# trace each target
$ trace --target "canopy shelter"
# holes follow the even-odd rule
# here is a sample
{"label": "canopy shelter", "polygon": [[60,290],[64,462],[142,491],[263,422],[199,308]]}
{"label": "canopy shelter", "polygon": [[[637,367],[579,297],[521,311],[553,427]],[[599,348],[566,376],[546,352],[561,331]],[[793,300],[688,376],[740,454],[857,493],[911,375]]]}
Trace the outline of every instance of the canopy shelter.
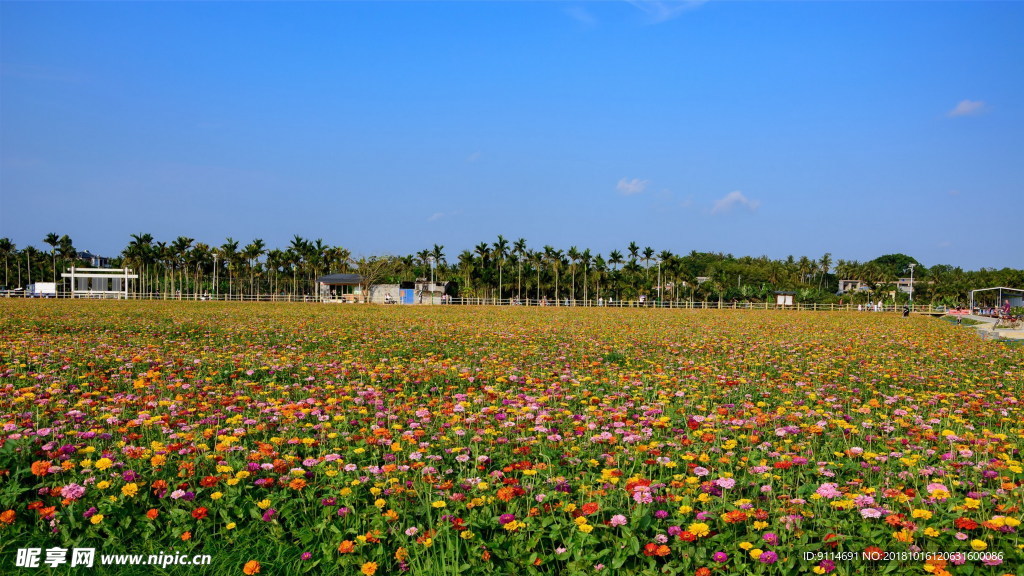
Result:
{"label": "canopy shelter", "polygon": [[970,291],[970,306],[972,311],[979,307],[992,309],[998,311],[1005,301],[1009,301],[1011,307],[1024,307],[1024,289],[1019,289],[1004,287],[992,287],[990,288],[978,289]]}
{"label": "canopy shelter", "polygon": [[139,278],[131,269],[93,268],[82,268],[72,267],[69,271],[61,274],[62,278],[70,278],[72,298],[128,298],[130,281]]}

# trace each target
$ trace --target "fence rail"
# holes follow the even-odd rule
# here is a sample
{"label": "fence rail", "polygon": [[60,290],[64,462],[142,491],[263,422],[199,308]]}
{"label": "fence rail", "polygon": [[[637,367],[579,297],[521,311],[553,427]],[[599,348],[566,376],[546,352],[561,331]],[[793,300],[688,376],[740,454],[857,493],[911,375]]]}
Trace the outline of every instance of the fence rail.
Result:
{"label": "fence rail", "polygon": [[[741,302],[676,300],[654,301],[589,299],[585,300],[555,299],[449,297],[423,295],[412,305],[467,306],[485,306],[567,308],[579,307],[594,308],[655,308],[700,310],[704,309],[729,310],[787,310],[810,311],[870,311],[901,312],[905,306],[890,304],[877,307],[871,304],[833,304],[799,303],[791,305],[782,305],[769,302]],[[130,293],[120,294],[75,295],[73,299],[107,299],[186,301],[250,302],[283,303],[362,303],[361,299],[325,298],[309,295],[275,294]],[[0,297],[13,298],[49,298],[70,299],[73,295],[66,293],[39,295],[27,294],[21,291],[7,291],[0,293]],[[923,314],[938,314],[947,312],[947,307],[927,305],[914,305],[909,307],[911,312]],[[385,302],[384,296],[370,299],[370,304],[406,306],[410,305],[396,302]]]}

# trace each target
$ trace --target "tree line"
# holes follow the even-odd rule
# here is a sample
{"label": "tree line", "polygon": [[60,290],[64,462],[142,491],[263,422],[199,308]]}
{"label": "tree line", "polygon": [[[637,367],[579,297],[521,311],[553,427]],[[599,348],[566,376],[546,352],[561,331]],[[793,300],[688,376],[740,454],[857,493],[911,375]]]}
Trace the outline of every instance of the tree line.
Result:
{"label": "tree line", "polygon": [[[866,262],[833,258],[829,252],[817,258],[805,256],[778,259],[692,251],[682,254],[632,243],[604,254],[572,245],[566,249],[546,245],[532,248],[523,237],[513,241],[499,235],[494,242],[481,242],[449,259],[444,246],[435,244],[414,254],[355,257],[348,249],[295,235],[286,247],[270,248],[259,237],[245,244],[230,237],[217,247],[182,236],[170,241],[158,241],[149,233],[133,234],[121,253],[109,261],[112,268],[130,267],[140,276],[131,289],[139,294],[216,294],[242,297],[257,294],[315,295],[317,277],[330,273],[354,273],[364,275],[364,283],[394,283],[420,278],[454,282],[461,297],[575,300],[706,300],[753,302],[774,300],[775,291],[794,292],[796,301],[810,303],[861,302],[895,295],[899,302],[909,297],[895,288],[898,279],[908,277],[913,267],[915,302],[951,306],[965,303],[969,290],[994,286],[1024,287],[1024,270],[1007,268],[970,271],[942,263],[927,268],[908,255],[888,254]],[[4,286],[8,288],[34,282],[61,282],[60,273],[69,267],[86,265],[69,236],[50,233],[43,240],[50,250],[28,246],[19,249],[10,238],[0,238],[0,251],[4,264]],[[841,279],[861,280],[866,289],[853,293],[837,294]]]}

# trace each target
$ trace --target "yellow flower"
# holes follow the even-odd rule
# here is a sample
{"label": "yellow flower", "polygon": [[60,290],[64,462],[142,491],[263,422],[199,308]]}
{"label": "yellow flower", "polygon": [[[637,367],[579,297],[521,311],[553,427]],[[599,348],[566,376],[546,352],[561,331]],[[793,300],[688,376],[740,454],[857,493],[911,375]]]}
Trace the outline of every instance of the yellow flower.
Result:
{"label": "yellow flower", "polygon": [[965,498],[963,506],[966,509],[976,509],[980,507],[981,501],[976,499],[970,498]]}
{"label": "yellow flower", "polygon": [[934,528],[931,527],[924,529],[924,533],[926,536],[934,538],[940,535],[940,531]]}
{"label": "yellow flower", "polygon": [[761,549],[756,548],[749,551],[749,555],[755,560],[759,559],[763,552]]}
{"label": "yellow flower", "polygon": [[738,546],[743,550],[749,550],[754,547],[752,546],[754,545],[749,542],[741,542]]}
{"label": "yellow flower", "polygon": [[133,497],[137,494],[139,489],[138,484],[134,483],[129,483],[122,487],[121,490],[122,495],[129,497]]}
{"label": "yellow flower", "polygon": [[361,573],[367,576],[373,576],[376,572],[378,567],[377,563],[373,562],[367,562],[361,566]]}
{"label": "yellow flower", "polygon": [[272,502],[268,499],[264,499],[256,503],[258,507],[265,510],[266,509],[270,507],[271,503]]}
{"label": "yellow flower", "polygon": [[476,485],[478,490],[482,491],[486,491],[489,487],[489,485],[485,482],[481,482]]}
{"label": "yellow flower", "polygon": [[689,525],[687,530],[691,533],[698,537],[704,537],[710,534],[710,527],[705,523],[693,523]]}
{"label": "yellow flower", "polygon": [[235,529],[237,525],[236,524],[235,522],[230,522],[224,527],[228,530],[232,530]]}
{"label": "yellow flower", "polygon": [[921,509],[914,509],[912,512],[912,517],[922,519],[930,519],[933,515],[933,513],[927,510]]}
{"label": "yellow flower", "polygon": [[223,497],[223,493],[218,491],[211,494],[210,497],[213,500],[218,500]]}
{"label": "yellow flower", "polygon": [[111,482],[107,481],[101,481],[96,484],[96,488],[102,490],[109,488]]}
{"label": "yellow flower", "polygon": [[473,538],[475,536],[473,532],[469,530],[465,530],[461,532],[460,531],[460,536],[462,539],[469,540]]}
{"label": "yellow flower", "polygon": [[688,514],[688,513],[692,511],[692,507],[685,505],[679,507],[678,513],[682,515]]}
{"label": "yellow flower", "polygon": [[351,488],[345,487],[340,490],[340,495],[344,497],[351,496],[352,492]]}
{"label": "yellow flower", "polygon": [[970,542],[971,548],[976,551],[982,551],[988,548],[987,543],[981,540],[975,539]]}
{"label": "yellow flower", "polygon": [[95,462],[95,467],[102,471],[110,468],[113,464],[112,460],[108,458],[101,458]]}
{"label": "yellow flower", "polygon": [[445,501],[441,500],[437,501],[432,502],[432,507],[437,508],[443,508],[447,505]]}
{"label": "yellow flower", "polygon": [[582,525],[578,525],[579,530],[584,533],[588,534],[592,532],[594,528],[592,525],[588,524],[580,524]]}
{"label": "yellow flower", "polygon": [[386,505],[387,503],[385,499],[381,499],[379,498],[375,500],[374,505],[380,509],[383,509]]}
{"label": "yellow flower", "polygon": [[760,530],[764,529],[768,527],[769,523],[765,521],[756,521],[752,524],[755,530]]}
{"label": "yellow flower", "polygon": [[102,514],[94,514],[94,515],[90,517],[90,521],[93,525],[97,525],[103,521],[104,517]]}

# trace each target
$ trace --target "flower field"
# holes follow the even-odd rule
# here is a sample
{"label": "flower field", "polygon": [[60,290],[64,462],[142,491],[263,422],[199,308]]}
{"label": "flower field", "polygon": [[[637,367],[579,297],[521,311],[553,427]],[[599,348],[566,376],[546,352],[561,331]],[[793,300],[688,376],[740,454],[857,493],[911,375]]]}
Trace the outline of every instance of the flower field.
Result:
{"label": "flower field", "polygon": [[[410,307],[0,300],[0,573],[100,574],[686,574],[1024,574],[1024,468],[1024,347],[981,340],[970,330],[937,320],[886,314],[514,308]],[[47,568],[16,568],[17,549],[95,547],[98,553],[211,555],[207,566]]]}

